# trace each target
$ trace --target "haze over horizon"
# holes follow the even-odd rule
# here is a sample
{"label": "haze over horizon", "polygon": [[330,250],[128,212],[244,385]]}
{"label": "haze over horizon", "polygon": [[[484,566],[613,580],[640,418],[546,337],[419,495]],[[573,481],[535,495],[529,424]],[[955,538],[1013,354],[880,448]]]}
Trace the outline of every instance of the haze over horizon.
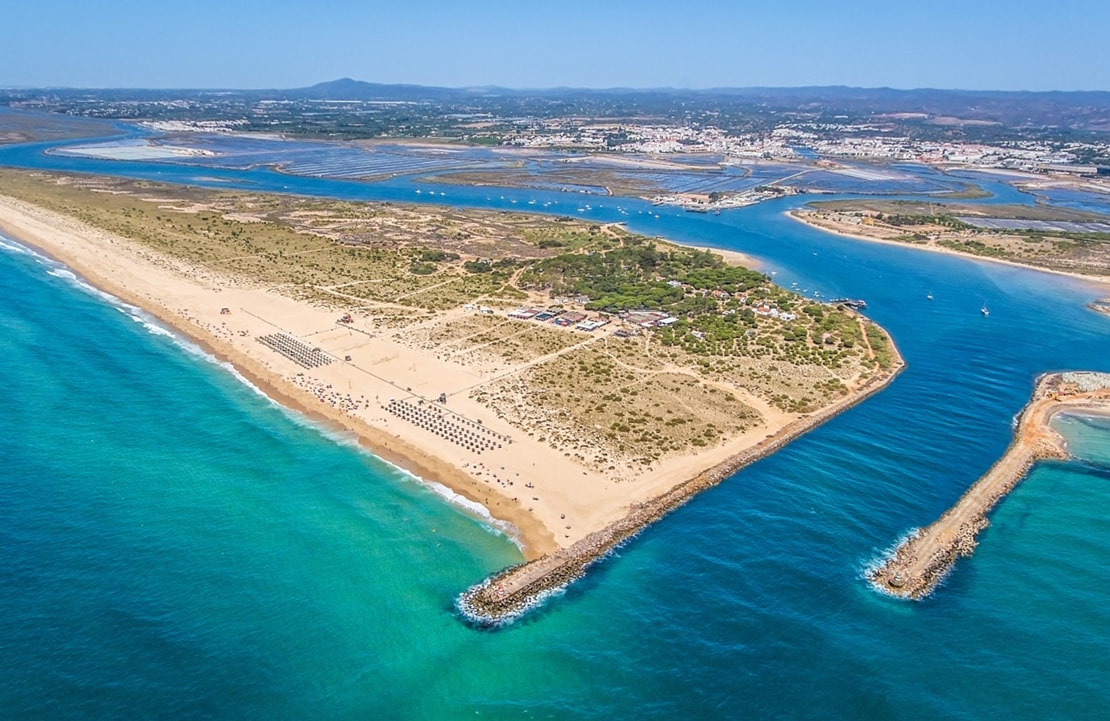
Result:
{"label": "haze over horizon", "polygon": [[11,33],[0,52],[0,87],[280,89],[302,87],[337,78],[446,87],[697,89],[711,88],[833,86],[986,90],[1110,90],[1110,46],[1073,29],[1110,27],[1110,4],[1088,0],[1065,0],[1051,5],[1023,0],[1008,3],[1005,10],[947,0],[932,3],[927,13],[868,0],[835,5],[803,0],[784,8],[709,0],[692,12],[677,12],[672,3],[618,1],[603,6],[572,0],[553,8],[494,0],[474,9],[436,0],[406,7],[327,0],[314,4],[311,12],[289,0],[243,0],[232,5],[200,0],[186,10],[121,0],[108,7],[66,0],[42,0],[5,9]]}

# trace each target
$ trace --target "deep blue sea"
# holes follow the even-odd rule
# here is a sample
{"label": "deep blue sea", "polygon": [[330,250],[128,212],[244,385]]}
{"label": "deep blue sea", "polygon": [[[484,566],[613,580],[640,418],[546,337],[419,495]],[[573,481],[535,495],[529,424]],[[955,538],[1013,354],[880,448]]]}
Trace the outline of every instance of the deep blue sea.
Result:
{"label": "deep blue sea", "polygon": [[[86,287],[64,269],[5,240],[0,257],[0,713],[2,719],[1016,719],[1106,719],[1110,689],[1110,421],[1061,418],[1077,460],[1040,465],[995,511],[974,558],[962,560],[937,593],[919,604],[887,598],[862,581],[863,570],[910,529],[934,520],[1002,453],[1037,374],[1066,367],[1110,371],[1110,319],[1083,308],[1100,290],[1063,277],[833,237],[807,228],[781,215],[799,198],[713,215],[691,214],[617,198],[591,198],[588,210],[569,194],[447,187],[438,202],[628,221],[633,230],[752,253],[787,288],[867,299],[869,315],[891,331],[910,366],[887,390],[678,509],[545,607],[502,631],[477,631],[456,617],[454,596],[486,575],[521,559],[511,540],[430,488],[269,401],[225,367],[131,309]],[[239,171],[42,156],[39,147],[0,150],[0,163],[356,198],[427,201],[406,178],[377,185],[284,176],[262,169]],[[1015,202],[1016,191],[998,185],[999,199]]]}

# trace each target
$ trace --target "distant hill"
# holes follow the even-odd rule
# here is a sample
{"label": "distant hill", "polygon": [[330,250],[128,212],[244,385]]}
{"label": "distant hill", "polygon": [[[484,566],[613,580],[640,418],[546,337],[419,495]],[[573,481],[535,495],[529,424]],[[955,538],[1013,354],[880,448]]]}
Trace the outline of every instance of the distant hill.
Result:
{"label": "distant hill", "polygon": [[379,84],[345,78],[319,83],[310,87],[280,91],[271,91],[289,98],[337,100],[382,101],[408,101],[417,102],[431,100],[437,100],[464,95],[465,91],[438,87],[403,84]]}

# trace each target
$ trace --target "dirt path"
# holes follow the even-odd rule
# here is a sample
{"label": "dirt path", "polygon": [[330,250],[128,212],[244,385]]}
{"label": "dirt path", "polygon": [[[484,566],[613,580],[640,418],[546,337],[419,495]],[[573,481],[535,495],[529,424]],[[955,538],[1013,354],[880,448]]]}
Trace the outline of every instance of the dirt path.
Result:
{"label": "dirt path", "polygon": [[867,329],[862,318],[857,318],[857,322],[861,333],[863,345],[865,346],[869,360],[875,360],[875,353],[873,348],[870,343],[867,333]]}

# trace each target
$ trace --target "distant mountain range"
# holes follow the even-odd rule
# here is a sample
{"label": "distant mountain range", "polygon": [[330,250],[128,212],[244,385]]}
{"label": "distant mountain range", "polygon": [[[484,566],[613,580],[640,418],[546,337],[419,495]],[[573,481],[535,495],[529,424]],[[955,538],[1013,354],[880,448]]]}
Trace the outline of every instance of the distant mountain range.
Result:
{"label": "distant mountain range", "polygon": [[547,88],[508,88],[496,86],[482,86],[453,88],[407,84],[385,84],[342,78],[304,88],[266,91],[297,95],[356,100],[396,100],[419,96],[425,98],[440,95],[460,96],[501,95],[527,96],[634,95],[706,96],[723,95],[773,99],[815,98],[875,100],[882,101],[925,95],[938,97],[1051,98],[1100,100],[1110,106],[1110,91],[1019,91],[924,89],[864,88],[845,86],[755,87],[727,87],[704,89],[654,88],[629,88],[623,87],[596,89],[563,87]]}
{"label": "distant mountain range", "polygon": [[651,105],[668,100],[714,101],[731,105],[761,106],[768,109],[884,114],[914,114],[1016,125],[1058,125],[1110,131],[1110,91],[988,91],[925,89],[860,88],[843,86],[719,88],[696,90],[666,88],[644,89],[621,88],[601,89],[554,88],[542,89],[514,89],[490,86],[485,87],[453,88],[399,84],[379,84],[343,78],[298,89],[265,92],[292,99],[311,99],[410,102],[462,102],[485,98],[526,98],[571,101],[577,99],[606,100],[625,103],[638,99]]}
{"label": "distant mountain range", "polygon": [[55,99],[92,99],[146,102],[169,98],[195,98],[210,101],[219,97],[244,101],[271,100],[307,101],[312,100],[414,103],[434,104],[452,108],[450,112],[487,112],[499,116],[577,114],[604,117],[682,117],[682,108],[774,115],[796,113],[834,122],[840,112],[857,122],[863,117],[879,116],[895,121],[964,124],[999,124],[1015,128],[1056,128],[1110,133],[1110,91],[972,91],[968,90],[865,88],[838,86],[781,88],[764,87],[703,89],[635,88],[586,89],[574,88],[514,89],[490,86],[455,88],[401,84],[380,84],[344,78],[303,88],[246,90],[70,89],[25,89],[0,91],[0,104],[12,104],[34,96]]}

